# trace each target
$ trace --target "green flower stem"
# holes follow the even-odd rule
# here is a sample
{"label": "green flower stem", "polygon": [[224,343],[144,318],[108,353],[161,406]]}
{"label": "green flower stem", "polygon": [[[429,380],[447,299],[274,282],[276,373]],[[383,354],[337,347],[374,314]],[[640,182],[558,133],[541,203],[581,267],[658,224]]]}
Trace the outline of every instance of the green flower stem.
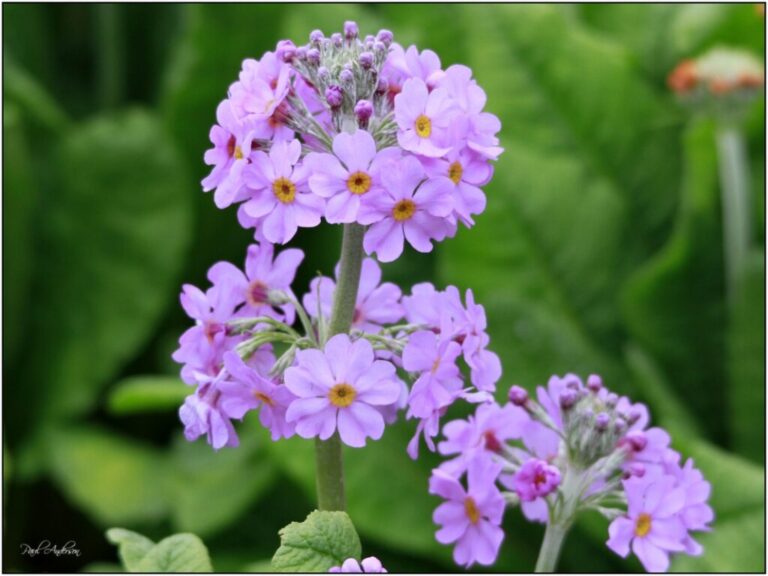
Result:
{"label": "green flower stem", "polygon": [[724,244],[725,248],[726,284],[728,298],[732,302],[738,292],[738,286],[746,264],[750,240],[750,220],[749,177],[745,142],[742,131],[735,125],[725,124],[720,126],[717,132],[717,147],[722,199]]}
{"label": "green flower stem", "polygon": [[[349,332],[354,315],[359,285],[363,253],[363,241],[364,227],[353,223],[344,226],[339,275],[334,295],[333,308],[329,325],[328,336]],[[345,510],[346,506],[344,490],[343,461],[342,446],[337,432],[325,442],[316,438],[315,447],[316,451],[318,508],[323,511]]]}
{"label": "green flower stem", "polygon": [[555,522],[548,522],[544,537],[535,569],[535,573],[551,573],[555,571],[556,566],[564,539],[567,533],[567,527]]}
{"label": "green flower stem", "polygon": [[122,7],[112,4],[102,4],[97,7],[97,26],[96,30],[98,38],[98,88],[102,106],[106,109],[113,109],[119,104],[123,91],[123,72],[124,50],[120,11]]}

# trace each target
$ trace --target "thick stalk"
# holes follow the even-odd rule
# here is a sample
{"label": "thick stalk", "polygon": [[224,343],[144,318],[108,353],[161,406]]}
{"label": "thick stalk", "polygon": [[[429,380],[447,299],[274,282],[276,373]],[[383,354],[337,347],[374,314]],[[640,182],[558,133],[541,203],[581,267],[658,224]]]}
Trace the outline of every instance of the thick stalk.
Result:
{"label": "thick stalk", "polygon": [[[329,337],[338,334],[348,332],[353,321],[359,285],[363,253],[362,243],[364,230],[362,226],[352,223],[344,226],[339,274],[334,296],[333,307],[328,332]],[[318,505],[319,510],[344,510],[346,506],[344,487],[342,445],[337,432],[326,441],[316,440],[317,483]]]}
{"label": "thick stalk", "polygon": [[554,572],[556,567],[562,545],[567,532],[567,527],[555,522],[548,522],[544,537],[535,569],[535,573],[550,573]]}
{"label": "thick stalk", "polygon": [[728,299],[732,302],[738,292],[738,285],[746,264],[750,239],[750,219],[749,180],[746,150],[743,134],[738,127],[731,125],[722,125],[717,132],[717,144],[723,215],[724,250],[726,274],[726,284]]}

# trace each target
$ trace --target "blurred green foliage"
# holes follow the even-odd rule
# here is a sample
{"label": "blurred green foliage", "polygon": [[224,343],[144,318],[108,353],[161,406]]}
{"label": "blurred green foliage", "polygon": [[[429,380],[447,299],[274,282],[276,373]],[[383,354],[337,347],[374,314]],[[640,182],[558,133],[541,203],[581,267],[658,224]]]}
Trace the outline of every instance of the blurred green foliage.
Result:
{"label": "blurred green foliage", "polygon": [[[691,119],[667,90],[664,79],[675,63],[720,43],[764,53],[764,20],[751,5],[117,5],[5,4],[4,87],[5,184],[3,362],[5,417],[5,571],[118,570],[116,553],[103,536],[105,527],[123,525],[157,540],[174,532],[194,532],[206,541],[216,571],[264,570],[279,544],[278,529],[314,509],[313,444],[297,439],[273,444],[252,418],[240,426],[242,447],[215,453],[205,443],[186,443],[174,411],[186,390],[169,356],[187,323],[176,296],[183,281],[203,285],[206,269],[220,258],[240,263],[251,235],[237,226],[234,210],[218,211],[196,183],[207,173],[202,158],[216,107],[245,57],[257,57],[285,35],[301,42],[314,27],[329,32],[354,18],[365,32],[390,27],[399,41],[437,50],[446,65],[466,62],[488,94],[488,108],[502,119],[504,154],[487,189],[488,208],[473,229],[443,243],[430,256],[410,252],[383,272],[405,288],[423,279],[472,289],[488,313],[493,346],[505,363],[500,395],[513,383],[532,388],[557,372],[602,373],[608,386],[650,404],[657,423],[670,428],[676,449],[694,457],[713,485],[712,501],[717,517],[701,558],[680,558],[672,567],[684,571],[764,571],[765,372],[764,263],[765,110],[762,100],[746,123],[754,204],[754,254],[735,307],[727,308],[724,296],[721,218],[713,124],[705,119]],[[414,424],[399,422],[366,449],[345,451],[349,512],[362,539],[364,555],[376,554],[391,571],[454,571],[449,549],[435,542],[426,479],[437,458],[427,453],[415,463],[404,452]],[[607,521],[587,514],[578,524],[564,547],[561,569],[582,572],[636,570],[639,564],[614,557],[604,546]],[[510,510],[498,571],[529,571],[533,566],[542,531]],[[318,271],[329,273],[338,256],[339,230],[327,226],[300,232],[296,243],[308,252],[295,288],[301,291]],[[75,559],[19,556],[19,543],[75,539],[83,555]]]}

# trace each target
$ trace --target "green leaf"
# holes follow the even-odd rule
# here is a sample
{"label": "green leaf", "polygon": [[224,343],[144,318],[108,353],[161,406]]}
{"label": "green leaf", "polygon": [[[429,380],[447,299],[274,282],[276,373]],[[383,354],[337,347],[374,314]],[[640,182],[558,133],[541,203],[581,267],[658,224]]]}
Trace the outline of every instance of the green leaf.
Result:
{"label": "green leaf", "polygon": [[272,560],[272,569],[281,572],[327,572],[332,566],[338,566],[348,558],[360,559],[361,551],[360,541],[352,522],[346,512],[312,511],[303,523],[294,522],[283,528],[280,532],[281,543]]}
{"label": "green leaf", "polygon": [[182,382],[178,377],[157,375],[151,376],[136,376],[125,379],[116,384],[111,391],[108,401],[108,410],[115,415],[123,415],[159,411],[176,411],[183,402],[185,397],[192,393],[191,388]]}
{"label": "green leaf", "polygon": [[120,528],[111,528],[106,533],[107,539],[113,544],[118,545],[118,555],[125,569],[130,572],[134,572],[138,571],[139,563],[155,545],[153,541],[138,533],[128,530]]}
{"label": "green leaf", "polygon": [[670,382],[688,402],[693,414],[706,424],[713,437],[722,439],[724,431],[725,405],[724,331],[725,325],[724,286],[722,262],[722,235],[719,220],[719,206],[713,126],[707,122],[697,122],[691,126],[685,137],[686,160],[686,178],[683,190],[683,202],[675,231],[666,246],[650,261],[638,270],[627,284],[622,295],[622,312],[631,335],[658,360]]}
{"label": "green leaf", "polygon": [[57,134],[70,127],[70,120],[56,102],[35,79],[31,76],[8,55],[4,59],[4,85],[7,98],[18,105],[32,121],[40,127]]}
{"label": "green leaf", "polygon": [[17,354],[22,348],[28,325],[28,303],[29,289],[34,263],[35,218],[39,193],[30,162],[30,151],[21,113],[17,106],[6,102],[3,108],[3,136],[5,141],[14,143],[5,152],[5,166],[4,195],[6,212],[14,216],[5,222],[4,239],[13,249],[7,251],[5,256],[4,295],[6,304],[3,319],[3,331],[5,335],[3,350],[7,365],[14,367],[18,361]]}
{"label": "green leaf", "polygon": [[114,435],[94,427],[79,427],[60,429],[49,438],[48,463],[54,480],[66,497],[101,525],[131,524],[160,520],[167,514],[171,495],[169,491],[167,460],[158,452],[140,444]]}
{"label": "green leaf", "polygon": [[207,548],[198,536],[192,534],[185,533],[170,536],[162,540],[151,549],[138,564],[137,572],[155,572],[168,573],[187,572],[197,573],[213,571]]}
{"label": "green leaf", "polygon": [[731,443],[735,451],[757,462],[765,462],[765,352],[766,348],[765,333],[765,279],[764,254],[757,250],[751,257],[742,279],[739,295],[735,298],[727,334],[728,395],[730,412],[728,421],[731,427]]}
{"label": "green leaf", "polygon": [[272,486],[276,479],[276,466],[265,457],[265,444],[272,442],[267,435],[257,430],[258,424],[254,422],[252,426],[244,426],[239,429],[240,445],[237,449],[214,451],[205,441],[188,442],[180,434],[172,450],[170,461],[173,472],[172,484],[171,517],[175,529],[195,533],[205,537],[231,525],[248,511],[250,506]]}
{"label": "green leaf", "polygon": [[[25,357],[29,371],[25,376],[25,387],[13,399],[15,424],[26,428],[38,418],[48,424],[65,415],[79,415],[94,407],[99,391],[137,352],[151,334],[166,307],[172,304],[190,232],[189,200],[191,187],[174,146],[170,144],[157,120],[146,112],[136,110],[118,115],[98,118],[68,132],[57,149],[52,168],[56,175],[54,189],[46,191],[46,210],[38,214],[41,239],[34,286],[33,337]],[[40,399],[35,403],[24,401],[32,394]]]}

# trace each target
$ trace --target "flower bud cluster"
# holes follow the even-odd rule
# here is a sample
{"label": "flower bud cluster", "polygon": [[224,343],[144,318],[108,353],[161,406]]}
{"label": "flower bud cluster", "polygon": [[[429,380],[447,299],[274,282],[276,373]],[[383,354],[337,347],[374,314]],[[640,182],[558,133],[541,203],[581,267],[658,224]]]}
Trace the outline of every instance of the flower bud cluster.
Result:
{"label": "flower bud cluster", "polygon": [[[680,455],[669,447],[671,437],[661,428],[648,428],[649,418],[647,407],[606,390],[599,375],[591,375],[585,384],[574,374],[552,377],[546,387],[538,387],[535,401],[519,385],[510,388],[508,404],[482,403],[468,419],[448,422],[441,430],[445,439],[437,445],[440,453],[451,458],[434,470],[429,491],[447,500],[436,509],[433,520],[442,526],[435,537],[444,544],[455,544],[454,558],[459,565],[493,564],[504,536],[501,523],[505,507],[519,505],[526,519],[568,527],[580,511],[593,508],[612,520],[607,544],[614,552],[626,557],[632,541],[639,542],[633,549],[648,571],[666,571],[670,553],[701,554],[701,548],[691,536],[691,532],[707,530],[714,513],[707,503],[710,488],[690,459],[682,466]],[[652,502],[646,495],[656,493]]]}

